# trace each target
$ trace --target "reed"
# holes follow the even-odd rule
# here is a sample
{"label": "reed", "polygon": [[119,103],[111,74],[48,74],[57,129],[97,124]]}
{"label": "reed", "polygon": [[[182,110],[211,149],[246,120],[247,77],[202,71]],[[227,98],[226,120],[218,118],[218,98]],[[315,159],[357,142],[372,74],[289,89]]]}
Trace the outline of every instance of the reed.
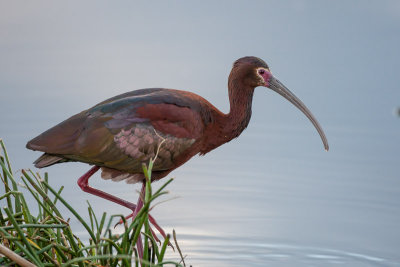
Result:
{"label": "reed", "polygon": [[[12,170],[10,162],[4,143],[0,138],[0,162],[1,168],[0,177],[6,192],[0,196],[0,203],[3,207],[0,211],[0,266],[77,266],[81,267],[88,266],[182,266],[179,262],[165,260],[165,253],[170,241],[168,234],[166,240],[158,241],[151,231],[148,217],[151,206],[155,199],[167,193],[164,188],[173,180],[168,180],[160,189],[153,193],[151,185],[151,175],[153,160],[150,161],[148,166],[143,165],[143,170],[146,177],[146,196],[144,200],[144,206],[133,221],[128,224],[123,215],[115,215],[107,216],[106,212],[97,217],[89,203],[88,207],[89,219],[85,221],[79,214],[62,196],[63,185],[57,190],[49,184],[47,172],[43,176],[30,170],[22,170],[21,180],[22,184],[17,182]],[[89,237],[81,238],[70,228],[68,217],[72,214],[87,232]],[[113,224],[114,220],[123,220],[124,231],[121,235],[114,232]],[[137,240],[142,241],[143,251],[143,259],[138,259],[137,246]],[[31,194],[35,202],[27,204],[25,194]],[[70,213],[64,214],[59,210],[62,204]],[[31,205],[37,205],[36,209]]]}

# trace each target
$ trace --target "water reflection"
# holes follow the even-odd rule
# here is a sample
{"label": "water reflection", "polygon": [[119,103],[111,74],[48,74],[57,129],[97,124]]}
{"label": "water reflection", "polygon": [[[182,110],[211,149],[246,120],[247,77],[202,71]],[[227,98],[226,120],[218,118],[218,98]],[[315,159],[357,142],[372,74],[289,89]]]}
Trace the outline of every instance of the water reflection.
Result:
{"label": "water reflection", "polygon": [[[352,132],[347,130],[330,131],[335,145],[331,152],[323,152],[316,137],[313,141],[303,132],[313,129],[301,128],[297,130],[276,126],[266,128],[264,124],[253,123],[249,133],[203,157],[196,157],[170,175],[176,179],[168,188],[170,194],[163,199],[176,198],[156,207],[151,213],[167,231],[176,230],[179,242],[188,263],[194,266],[331,266],[339,264],[349,266],[400,266],[400,258],[398,251],[400,237],[398,229],[400,222],[400,192],[397,159],[392,156],[396,150],[395,146],[391,147],[386,144],[396,144],[397,136],[392,132],[375,131],[361,134],[360,139],[350,140],[344,132]],[[87,170],[89,166],[77,163],[68,163],[48,168],[51,185],[65,185],[63,195],[82,215],[87,217],[86,199],[90,201],[97,215],[105,211],[109,214],[130,214],[129,210],[81,191],[76,184],[77,178]],[[139,187],[105,181],[97,175],[91,181],[92,186],[103,189],[131,201],[136,201]],[[16,159],[15,166],[21,166],[20,158],[12,156],[26,150],[7,144],[12,158]],[[72,226],[86,235],[76,220],[71,220]],[[280,142],[293,143],[293,147],[287,145],[281,147]],[[263,132],[268,132],[267,139],[261,137]],[[366,143],[368,149],[375,153],[365,153]],[[38,154],[30,152],[33,160]],[[164,182],[153,183],[156,188]],[[169,251],[169,257],[178,256]],[[305,140],[316,143],[308,145]]]}
{"label": "water reflection", "polygon": [[195,266],[299,266],[335,266],[339,265],[350,266],[398,266],[398,264],[389,260],[371,255],[362,254],[346,251],[317,247],[278,243],[264,243],[260,240],[239,239],[238,237],[234,237],[218,238],[214,236],[210,236],[187,234],[181,235],[181,242],[190,252],[187,261],[192,260],[196,262]]}

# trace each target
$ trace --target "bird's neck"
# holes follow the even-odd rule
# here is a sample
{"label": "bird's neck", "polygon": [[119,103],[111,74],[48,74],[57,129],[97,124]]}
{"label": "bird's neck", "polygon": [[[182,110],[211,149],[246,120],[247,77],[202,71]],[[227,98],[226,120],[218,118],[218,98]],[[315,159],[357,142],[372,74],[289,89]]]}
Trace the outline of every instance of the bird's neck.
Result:
{"label": "bird's neck", "polygon": [[208,124],[205,131],[204,137],[201,143],[200,154],[203,155],[225,143],[239,136],[248,125],[251,117],[252,99],[253,99],[254,87],[243,84],[243,79],[235,79],[235,73],[231,72],[228,82],[229,99],[230,103],[230,109],[229,113],[225,114],[214,108],[212,114],[212,123]]}
{"label": "bird's neck", "polygon": [[210,124],[207,130],[201,151],[201,154],[205,154],[219,146],[239,136],[241,133],[247,126],[250,120],[251,114],[251,110],[254,88],[244,86],[241,82],[230,79],[228,83],[229,91],[230,111],[227,115],[217,110],[214,114],[214,123]]}
{"label": "bird's neck", "polygon": [[230,112],[223,117],[222,126],[223,124],[222,133],[222,138],[227,142],[239,136],[246,127],[247,127],[251,117],[252,111],[252,103],[254,88],[249,86],[244,85],[241,81],[235,80],[229,80],[228,85],[229,90]]}

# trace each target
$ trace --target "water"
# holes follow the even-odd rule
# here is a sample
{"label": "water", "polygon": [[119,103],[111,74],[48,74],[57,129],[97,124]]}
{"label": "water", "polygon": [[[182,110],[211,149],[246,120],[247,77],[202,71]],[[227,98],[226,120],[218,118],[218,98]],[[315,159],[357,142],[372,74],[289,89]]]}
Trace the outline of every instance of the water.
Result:
{"label": "water", "polygon": [[[284,125],[269,126],[256,122],[241,137],[203,157],[196,157],[170,175],[176,178],[169,188],[170,194],[151,213],[167,231],[176,230],[180,246],[186,256],[186,262],[194,266],[360,266],[400,266],[400,232],[398,226],[400,222],[400,191],[396,160],[384,154],[378,154],[361,157],[356,149],[350,153],[344,149],[348,144],[345,137],[348,130],[328,130],[333,139],[331,152],[325,152],[311,128],[305,127],[301,130],[290,130]],[[87,214],[85,200],[89,200],[99,215],[103,212],[129,214],[128,210],[80,191],[76,183],[77,178],[89,168],[85,164],[71,163],[49,168],[51,184],[65,185],[64,196],[82,214]],[[133,186],[101,180],[98,175],[90,181],[94,187],[101,188],[133,201],[137,198],[138,185]],[[398,137],[378,130],[374,133],[364,133],[363,142],[380,146],[377,139]],[[289,143],[298,148],[290,152],[282,152],[279,148],[279,142]],[[85,235],[77,222],[72,220],[73,227]],[[300,149],[305,142],[310,142],[314,148]],[[16,144],[8,144],[11,156],[16,153],[10,149]],[[169,257],[174,258],[179,257],[170,250]],[[163,182],[158,182],[153,185],[157,187]],[[27,154],[36,156],[35,152]]]}
{"label": "water", "polygon": [[[265,149],[254,143],[255,136],[247,136],[236,144],[207,158],[195,161],[192,172],[183,174],[189,179],[175,181],[176,191],[183,198],[171,202],[174,216],[165,222],[182,234],[181,241],[188,254],[188,262],[192,256],[194,266],[209,266],[213,263],[217,266],[334,266],[340,264],[347,266],[399,266],[399,235],[397,227],[399,223],[399,182],[397,176],[389,177],[383,173],[390,169],[391,161],[386,164],[367,162],[346,162],[337,159],[331,162],[332,158],[321,153],[311,153],[306,159],[279,158],[259,152]],[[380,169],[381,176],[375,176],[376,167]],[[168,216],[171,209],[159,211]],[[263,126],[255,126],[260,133]],[[284,134],[278,138],[290,138]],[[238,154],[245,156],[246,162]]]}

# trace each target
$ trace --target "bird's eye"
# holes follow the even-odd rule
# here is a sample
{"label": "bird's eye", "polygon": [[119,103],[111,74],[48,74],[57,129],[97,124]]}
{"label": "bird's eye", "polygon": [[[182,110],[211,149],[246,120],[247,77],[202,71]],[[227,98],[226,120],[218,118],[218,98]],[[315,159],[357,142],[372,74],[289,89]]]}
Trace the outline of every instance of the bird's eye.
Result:
{"label": "bird's eye", "polygon": [[262,75],[263,74],[265,73],[265,70],[263,69],[261,69],[257,72]]}

